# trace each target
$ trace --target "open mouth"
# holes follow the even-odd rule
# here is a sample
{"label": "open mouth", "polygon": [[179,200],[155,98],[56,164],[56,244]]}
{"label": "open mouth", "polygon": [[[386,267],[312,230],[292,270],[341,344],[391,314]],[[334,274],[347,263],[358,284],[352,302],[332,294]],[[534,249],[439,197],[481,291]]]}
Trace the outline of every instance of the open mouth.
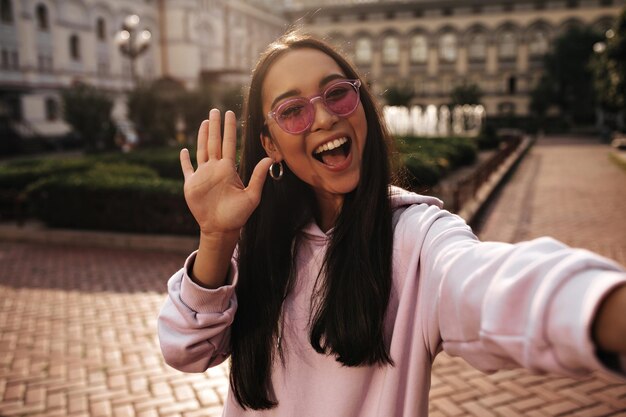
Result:
{"label": "open mouth", "polygon": [[351,146],[351,139],[348,137],[343,137],[328,142],[315,149],[313,153],[313,157],[322,163],[331,167],[339,166],[345,162],[350,154]]}

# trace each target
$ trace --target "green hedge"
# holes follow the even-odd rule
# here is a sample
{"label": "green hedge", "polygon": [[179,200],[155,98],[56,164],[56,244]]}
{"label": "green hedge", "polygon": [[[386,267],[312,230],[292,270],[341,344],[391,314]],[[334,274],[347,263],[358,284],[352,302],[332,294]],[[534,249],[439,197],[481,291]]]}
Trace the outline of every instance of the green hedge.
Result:
{"label": "green hedge", "polygon": [[[17,195],[25,201],[26,213],[39,219],[53,227],[108,230],[130,232],[153,233],[192,234],[198,233],[198,228],[184,201],[182,177],[177,149],[146,149],[125,154],[119,153],[92,155],[67,159],[37,159],[17,160],[0,165],[0,208],[4,197],[7,208],[14,203]],[[476,140],[464,138],[421,138],[408,137],[396,139],[396,147],[399,154],[395,161],[407,176],[407,186],[422,192],[436,184],[447,172],[475,161],[477,152]]]}
{"label": "green hedge", "polygon": [[181,182],[152,176],[126,176],[108,173],[102,176],[103,166],[86,173],[56,176],[40,181],[30,186],[27,193],[30,212],[51,227],[58,227],[148,233],[194,234],[198,232],[197,226],[185,203]]}
{"label": "green hedge", "polygon": [[[135,151],[128,153],[109,153],[91,156],[90,160],[108,163],[125,163],[146,166],[151,168],[157,172],[160,177],[179,180],[183,179],[180,163],[179,155],[180,149],[164,148],[156,148],[152,149],[148,148]],[[195,152],[192,152],[192,159],[195,158]]]}
{"label": "green hedge", "polygon": [[478,147],[475,139],[454,137],[438,138],[402,137],[396,139],[396,148],[400,155],[400,164],[408,174],[409,186],[420,191],[433,186],[450,171],[466,165],[472,164],[476,160]]}

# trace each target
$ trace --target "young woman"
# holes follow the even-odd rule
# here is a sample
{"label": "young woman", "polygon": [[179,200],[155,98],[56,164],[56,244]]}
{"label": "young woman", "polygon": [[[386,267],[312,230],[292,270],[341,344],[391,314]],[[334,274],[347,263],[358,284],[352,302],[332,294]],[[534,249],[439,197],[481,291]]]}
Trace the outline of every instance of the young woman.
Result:
{"label": "young woman", "polygon": [[590,252],[573,249],[549,238],[516,244],[480,242],[461,218],[441,209],[441,201],[389,186],[388,137],[372,95],[351,65],[326,43],[291,33],[269,46],[253,73],[244,119],[243,151],[239,175],[235,170],[236,122],[232,112],[226,112],[222,139],[220,112],[214,109],[198,130],[197,170],[192,167],[187,149],[180,152],[187,202],[201,230],[199,247],[168,283],[169,297],[159,316],[159,336],[166,363],[185,372],[201,372],[231,357],[230,391],[224,416],[427,416],[431,363],[442,349],[484,371],[521,366],[536,371],[575,376],[601,370],[623,374],[626,350],[626,273],[622,267]]}

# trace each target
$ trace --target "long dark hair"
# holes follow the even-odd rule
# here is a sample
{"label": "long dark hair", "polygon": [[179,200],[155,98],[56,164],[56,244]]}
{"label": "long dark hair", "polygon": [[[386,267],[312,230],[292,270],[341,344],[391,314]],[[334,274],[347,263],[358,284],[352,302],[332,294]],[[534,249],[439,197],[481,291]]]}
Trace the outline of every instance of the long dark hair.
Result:
{"label": "long dark hair", "polygon": [[[319,354],[333,354],[339,362],[347,366],[392,364],[384,339],[383,325],[391,288],[392,225],[388,186],[390,182],[388,137],[375,102],[365,83],[361,87],[361,100],[367,120],[367,136],[364,149],[359,183],[355,190],[347,194],[333,231],[312,305],[310,343]],[[281,353],[276,346],[282,303],[294,284],[295,254],[298,246],[299,230],[314,218],[316,202],[312,189],[285,166],[283,179],[277,183],[268,177],[264,185],[261,202],[244,227],[240,238],[238,261],[239,279],[236,291],[238,307],[231,330],[231,344],[232,348],[230,382],[236,399],[243,408],[267,409],[278,405],[271,382],[272,364]],[[264,115],[262,109],[262,84],[272,64],[287,51],[306,48],[318,50],[333,58],[348,79],[360,78],[351,65],[327,43],[312,37],[291,32],[270,45],[254,69],[248,96],[244,108],[244,140],[239,176],[247,184],[255,166],[266,154],[259,139],[264,127]]]}

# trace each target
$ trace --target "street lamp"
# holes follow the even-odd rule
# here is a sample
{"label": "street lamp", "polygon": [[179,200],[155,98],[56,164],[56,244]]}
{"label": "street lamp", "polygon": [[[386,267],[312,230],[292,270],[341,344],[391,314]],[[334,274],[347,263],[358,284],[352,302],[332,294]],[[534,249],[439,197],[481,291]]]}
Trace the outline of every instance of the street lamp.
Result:
{"label": "street lamp", "polygon": [[150,31],[146,29],[141,31],[138,30],[140,19],[138,15],[135,14],[125,17],[122,28],[116,35],[116,42],[122,54],[128,57],[130,61],[131,73],[131,79],[136,83],[136,74],[135,63],[136,59],[148,49],[152,35]]}

